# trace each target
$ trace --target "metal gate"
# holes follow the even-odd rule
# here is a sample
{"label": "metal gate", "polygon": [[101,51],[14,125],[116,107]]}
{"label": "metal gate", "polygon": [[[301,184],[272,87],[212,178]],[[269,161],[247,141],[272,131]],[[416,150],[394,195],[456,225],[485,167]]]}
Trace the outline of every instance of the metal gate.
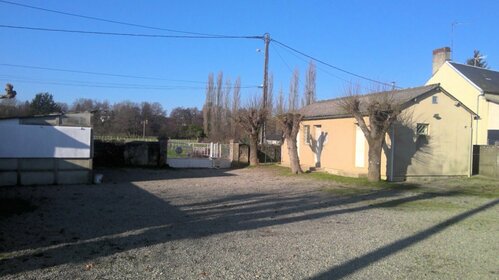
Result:
{"label": "metal gate", "polygon": [[230,145],[218,143],[200,143],[184,140],[168,140],[167,157],[167,162],[171,167],[182,168],[226,168],[230,167]]}

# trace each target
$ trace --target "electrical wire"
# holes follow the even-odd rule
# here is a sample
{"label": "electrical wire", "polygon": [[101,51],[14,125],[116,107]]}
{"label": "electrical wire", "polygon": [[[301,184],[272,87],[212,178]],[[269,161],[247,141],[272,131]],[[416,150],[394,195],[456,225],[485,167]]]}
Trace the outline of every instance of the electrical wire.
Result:
{"label": "electrical wire", "polygon": [[[296,49],[288,45],[274,39],[270,39],[272,41],[279,45],[299,54],[315,61],[319,63],[347,74],[354,76],[358,78],[366,80],[372,82],[387,86],[394,87],[393,84],[380,81],[369,78],[352,72],[333,65],[322,60],[316,58],[303,52]],[[396,87],[394,88],[402,88],[400,87],[394,86]]]}
{"label": "electrical wire", "polygon": [[[1,78],[9,79],[11,81],[30,83],[51,85],[72,86],[82,87],[97,88],[127,89],[138,90],[190,90],[205,89],[205,87],[197,86],[162,85],[155,85],[133,84],[104,83],[100,82],[86,81],[62,80],[49,80],[31,79],[22,77],[18,77],[9,75],[0,75]],[[240,86],[240,88],[258,88],[258,86]]]}
{"label": "electrical wire", "polygon": [[272,44],[271,46],[272,50],[274,50],[280,59],[290,72],[291,73],[293,73],[293,71],[289,64],[286,62],[277,49],[278,48],[275,48]]}
{"label": "electrical wire", "polygon": [[0,28],[15,29],[23,30],[40,31],[51,32],[74,33],[81,34],[100,35],[121,36],[140,37],[157,38],[196,39],[263,39],[263,36],[222,36],[224,37],[216,36],[194,35],[174,35],[154,34],[132,33],[107,32],[99,31],[76,30],[64,29],[43,28],[39,27],[20,26],[8,25],[0,25]]}
{"label": "electrical wire", "polygon": [[[350,81],[332,73],[326,70],[322,67],[319,65],[318,64],[317,69],[329,75],[342,81],[347,83],[352,84],[352,81]],[[288,52],[295,57],[300,60],[306,63],[308,62],[307,60],[295,53],[281,46],[277,45],[277,47],[281,47],[283,49]],[[277,53],[277,48],[276,49],[276,53],[282,58],[278,51]],[[288,66],[288,70],[289,68],[292,73],[292,71]]]}
{"label": "electrical wire", "polygon": [[[335,74],[334,74],[327,70],[319,64],[319,65],[316,66],[318,70],[330,76],[342,81],[346,83],[350,86],[360,87],[361,88],[367,92],[371,92],[374,90],[370,87],[369,87],[352,82],[354,81],[348,80],[346,79]],[[281,48],[287,52],[291,55],[302,61],[306,63],[308,63],[308,62],[305,58],[290,50],[281,46],[277,45],[277,47]],[[275,48],[276,53],[282,58],[282,57],[277,50],[277,48]],[[288,69],[292,72],[290,68],[288,66]]]}
{"label": "electrical wire", "polygon": [[[95,17],[55,10],[29,5],[8,1],[0,0],[0,3],[12,5],[48,12],[92,20],[136,27],[172,32],[186,34],[190,35],[175,35],[153,34],[131,33],[108,32],[96,31],[79,30],[59,29],[8,25],[0,25],[0,28],[16,29],[38,31],[72,33],[98,35],[123,36],[158,38],[172,38],[195,39],[264,39],[264,36],[239,36],[212,34],[186,31],[156,27],[119,21]],[[270,40],[285,48],[319,63],[326,66],[361,79],[380,84],[397,88],[402,88],[392,84],[373,79],[341,68],[309,55],[275,39]],[[289,66],[278,53],[281,59],[289,67]],[[337,76],[336,77],[350,83],[352,83]]]}
{"label": "electrical wire", "polygon": [[19,68],[31,69],[42,70],[73,73],[84,74],[115,77],[126,78],[140,79],[149,80],[168,81],[177,82],[191,83],[200,84],[206,84],[206,82],[200,81],[186,80],[170,79],[155,77],[151,77],[131,75],[118,74],[98,72],[94,72],[78,70],[69,69],[55,68],[45,67],[26,65],[12,64],[4,63],[0,63],[0,66]]}
{"label": "electrical wire", "polygon": [[208,36],[225,37],[229,35],[212,34],[178,30],[173,29],[156,27],[126,22],[96,17],[67,12],[63,11],[44,8],[15,2],[10,1],[0,0],[0,3],[12,5],[37,10],[69,16],[81,18],[91,20],[110,23],[122,25],[142,28],[163,31],[186,34],[195,35]]}

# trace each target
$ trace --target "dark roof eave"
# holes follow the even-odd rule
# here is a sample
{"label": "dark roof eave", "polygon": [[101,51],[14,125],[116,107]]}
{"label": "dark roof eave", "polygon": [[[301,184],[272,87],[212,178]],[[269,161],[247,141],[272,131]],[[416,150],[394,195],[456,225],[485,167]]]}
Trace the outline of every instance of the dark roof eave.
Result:
{"label": "dark roof eave", "polygon": [[[331,115],[313,116],[305,116],[304,115],[303,120],[315,120],[332,119],[350,118],[351,118],[355,117],[351,114],[341,114],[336,115]],[[367,114],[362,114],[365,116],[367,116]]]}

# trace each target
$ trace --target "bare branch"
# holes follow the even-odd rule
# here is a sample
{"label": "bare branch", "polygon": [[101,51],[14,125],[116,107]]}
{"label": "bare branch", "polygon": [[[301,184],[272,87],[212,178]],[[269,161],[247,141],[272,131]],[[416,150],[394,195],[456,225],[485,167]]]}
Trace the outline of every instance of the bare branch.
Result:
{"label": "bare branch", "polygon": [[299,109],[299,104],[298,106],[299,100],[299,73],[298,69],[294,69],[293,75],[291,79],[290,84],[288,99],[288,109],[290,112],[294,112]]}
{"label": "bare branch", "polygon": [[304,96],[303,105],[305,106],[314,103],[316,100],[316,67],[313,61],[310,61],[309,64],[306,75],[304,92]]}
{"label": "bare branch", "polygon": [[[401,105],[394,96],[395,92],[390,90],[386,91],[378,92],[362,96],[359,93],[359,87],[350,86],[346,91],[346,96],[338,101],[339,105],[344,109],[346,113],[350,114],[355,118],[365,137],[369,145],[369,155],[368,178],[371,181],[380,181],[380,167],[382,147],[384,143],[387,131],[397,119],[401,112]],[[367,116],[369,120],[369,125],[367,125],[364,119]]]}

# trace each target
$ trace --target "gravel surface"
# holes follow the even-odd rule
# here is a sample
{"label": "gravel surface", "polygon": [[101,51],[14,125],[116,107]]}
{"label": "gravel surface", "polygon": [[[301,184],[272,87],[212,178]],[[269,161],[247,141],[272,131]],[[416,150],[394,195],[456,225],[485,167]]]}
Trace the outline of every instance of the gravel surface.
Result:
{"label": "gravel surface", "polygon": [[145,170],[137,169],[105,170],[103,184],[86,186],[51,186],[3,188],[0,192],[0,199],[20,198],[30,201],[36,208],[24,213],[0,217],[0,278],[5,279],[337,279],[341,278],[362,279],[499,279],[499,199],[468,196],[450,196],[419,192],[388,190],[353,196],[340,196],[325,192],[320,189],[333,183],[300,177],[278,175],[273,168],[248,168],[235,170]]}

